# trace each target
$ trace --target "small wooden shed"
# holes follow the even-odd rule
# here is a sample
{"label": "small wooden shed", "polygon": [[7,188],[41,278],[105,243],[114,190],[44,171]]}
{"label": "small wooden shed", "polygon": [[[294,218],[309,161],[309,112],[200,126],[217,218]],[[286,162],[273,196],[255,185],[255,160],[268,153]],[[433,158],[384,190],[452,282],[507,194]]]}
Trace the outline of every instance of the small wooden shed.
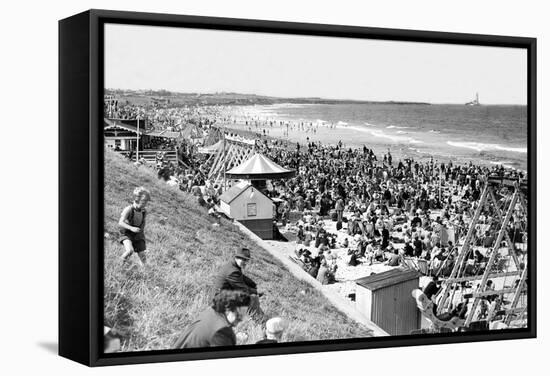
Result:
{"label": "small wooden shed", "polygon": [[240,222],[262,239],[273,239],[273,227],[274,205],[271,199],[263,194],[261,191],[248,182],[242,181],[222,194],[220,198],[220,209],[228,216]]}
{"label": "small wooden shed", "polygon": [[419,281],[420,273],[412,270],[405,270],[397,268],[356,280],[356,308],[374,323],[391,335],[408,335],[414,330],[418,330],[420,326],[421,315],[417,307],[415,299],[411,297],[411,292],[419,287]]}

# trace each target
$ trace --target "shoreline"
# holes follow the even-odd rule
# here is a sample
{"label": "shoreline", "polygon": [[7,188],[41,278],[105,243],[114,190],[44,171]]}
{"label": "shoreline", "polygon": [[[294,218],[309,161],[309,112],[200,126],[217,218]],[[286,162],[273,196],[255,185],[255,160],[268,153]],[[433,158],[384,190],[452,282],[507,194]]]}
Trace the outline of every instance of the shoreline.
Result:
{"label": "shoreline", "polygon": [[[495,116],[489,132],[479,130],[488,120],[481,120],[488,115],[452,110],[447,113],[432,112],[428,115],[410,110],[380,110],[374,107],[371,115],[362,107],[322,106],[316,107],[300,104],[276,104],[272,105],[240,106],[228,106],[220,110],[221,123],[234,130],[248,130],[255,135],[267,135],[273,138],[294,143],[320,142],[324,145],[336,145],[340,140],[345,148],[359,149],[365,146],[374,151],[377,156],[385,154],[388,150],[399,159],[411,158],[417,161],[429,161],[432,157],[435,163],[452,163],[465,164],[471,163],[489,167],[500,166],[525,172],[528,168],[527,161],[527,148],[521,137],[515,142],[501,135],[502,130],[494,125],[506,119],[507,113],[500,112]],[[442,120],[438,117],[448,115],[450,120]]]}
{"label": "shoreline", "polygon": [[[507,170],[515,170],[527,173],[527,169],[513,167],[506,164],[473,157],[456,156],[450,159],[445,156],[439,155],[435,152],[424,152],[410,146],[406,149],[401,145],[397,145],[389,143],[375,142],[369,143],[365,141],[364,146],[374,151],[376,156],[382,156],[389,150],[395,158],[395,161],[404,161],[407,157],[419,162],[429,162],[433,157],[434,163],[447,163],[451,161],[455,164],[463,165],[472,164],[490,168],[502,165]],[[223,125],[219,125],[214,124],[215,127],[241,136],[264,140],[272,140],[281,141],[287,144],[294,151],[298,143],[302,146],[307,144],[291,137],[285,138],[280,136],[264,135],[259,131],[249,130],[245,128],[249,126],[242,122],[237,122]],[[339,142],[329,143],[317,140],[309,142],[320,143],[325,146],[336,146]],[[362,148],[359,146],[342,144],[345,149],[350,148],[354,150]]]}

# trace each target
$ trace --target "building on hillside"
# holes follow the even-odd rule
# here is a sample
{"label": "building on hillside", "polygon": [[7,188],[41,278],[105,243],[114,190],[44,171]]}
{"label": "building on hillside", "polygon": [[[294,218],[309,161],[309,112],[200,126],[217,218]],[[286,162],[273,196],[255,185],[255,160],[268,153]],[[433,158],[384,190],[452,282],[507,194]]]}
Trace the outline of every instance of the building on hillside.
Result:
{"label": "building on hillside", "polygon": [[384,272],[375,274],[356,280],[356,308],[370,320],[391,335],[408,335],[421,327],[421,314],[417,307],[416,300],[412,297],[411,292],[418,288],[420,273],[412,270],[404,270],[400,268],[396,268]]}
{"label": "building on hillside", "polygon": [[265,194],[266,190],[266,180],[271,179],[283,179],[293,176],[295,172],[292,170],[287,170],[260,154],[256,153],[240,164],[226,172],[226,178],[235,180],[240,179],[239,183],[228,190],[220,198],[221,203],[220,206],[224,213],[240,222],[263,239],[274,239],[278,231],[274,231],[275,205],[273,201]]}
{"label": "building on hillside", "polygon": [[[118,120],[113,120],[104,118],[104,139],[106,148],[114,150],[127,151],[136,150],[136,148],[138,137],[138,131],[137,126],[131,125]],[[139,129],[139,138],[142,138],[145,132],[145,129]]]}
{"label": "building on hillside", "polygon": [[[104,118],[104,143],[106,148],[132,156],[135,160],[139,150],[139,158],[143,157],[149,162],[154,162],[158,152],[162,152],[165,156],[165,159],[174,163],[178,163],[178,159],[176,147],[178,139],[181,133],[167,130],[147,130],[141,127],[138,129],[136,120],[130,121]],[[139,125],[146,124],[142,120]],[[139,141],[139,148],[136,147]]]}
{"label": "building on hillside", "polygon": [[220,200],[220,209],[228,216],[240,222],[262,239],[273,239],[273,234],[274,204],[271,199],[264,195],[261,191],[245,181],[241,181],[221,195]]}

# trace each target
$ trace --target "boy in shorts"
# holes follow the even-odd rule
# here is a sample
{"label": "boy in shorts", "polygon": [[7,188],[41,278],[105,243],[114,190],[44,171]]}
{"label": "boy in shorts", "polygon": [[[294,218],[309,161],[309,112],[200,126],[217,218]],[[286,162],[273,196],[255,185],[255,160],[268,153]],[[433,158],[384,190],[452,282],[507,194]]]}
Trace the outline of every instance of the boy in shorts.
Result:
{"label": "boy in shorts", "polygon": [[122,256],[123,264],[136,251],[142,266],[146,263],[146,257],[145,253],[146,247],[144,232],[146,213],[145,207],[150,200],[150,194],[148,190],[143,187],[138,187],[133,192],[134,200],[133,204],[126,207],[122,211],[120,219],[118,223],[122,236],[120,240],[126,250]]}

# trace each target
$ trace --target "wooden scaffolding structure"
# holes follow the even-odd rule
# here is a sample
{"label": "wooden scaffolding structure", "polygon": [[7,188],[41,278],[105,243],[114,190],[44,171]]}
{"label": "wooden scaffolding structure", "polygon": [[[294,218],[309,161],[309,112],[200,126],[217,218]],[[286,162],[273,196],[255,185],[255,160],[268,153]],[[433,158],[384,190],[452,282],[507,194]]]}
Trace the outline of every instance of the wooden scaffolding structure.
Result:
{"label": "wooden scaffolding structure", "polygon": [[223,135],[223,145],[213,157],[214,159],[213,163],[208,174],[208,178],[213,182],[219,183],[225,180],[225,172],[236,166],[241,164],[254,154],[255,150],[255,141],[253,140]]}
{"label": "wooden scaffolding structure", "polygon": [[[485,321],[489,322],[496,316],[504,317],[503,321],[507,326],[513,321],[520,321],[527,313],[527,302],[526,298],[528,274],[527,261],[527,214],[528,207],[525,200],[526,184],[518,180],[514,180],[497,177],[489,177],[486,182],[477,207],[471,219],[468,230],[449,277],[442,282],[442,287],[436,298],[439,302],[437,309],[437,315],[450,311],[457,302],[457,298],[471,299],[463,326],[468,328],[475,318],[476,310],[482,299],[489,297],[500,297],[502,302],[501,309],[487,316]],[[482,273],[474,275],[467,273],[471,258],[472,247],[475,242],[476,232],[482,216],[490,216],[496,219],[498,232],[492,244],[488,247],[486,255],[486,265]],[[515,225],[521,226],[517,230],[524,236],[519,243],[511,238],[509,231]],[[487,283],[492,279],[500,279],[505,282],[497,289]],[[496,191],[506,189],[508,193],[498,199]],[[470,292],[465,288],[466,282],[471,284]],[[513,282],[511,286],[506,283],[509,276]]]}

